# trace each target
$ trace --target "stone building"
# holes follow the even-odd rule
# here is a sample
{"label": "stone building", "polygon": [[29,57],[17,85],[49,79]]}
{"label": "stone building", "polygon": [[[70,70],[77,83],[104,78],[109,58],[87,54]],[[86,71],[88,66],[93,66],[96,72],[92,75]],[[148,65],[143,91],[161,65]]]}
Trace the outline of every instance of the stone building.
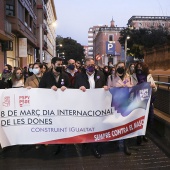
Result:
{"label": "stone building", "polygon": [[0,0],[0,8],[1,6],[0,15],[0,22],[1,20],[0,25],[0,73],[1,73],[4,66],[4,63],[6,63],[6,52],[7,54],[6,50],[12,50],[11,44],[12,46],[12,40],[11,25],[7,19],[6,17],[5,10],[5,2],[4,0]]}
{"label": "stone building", "polygon": [[170,75],[170,44],[168,45],[167,45],[156,47],[149,49],[148,48],[145,52],[144,60],[149,66],[151,70],[152,74],[166,74]]}
{"label": "stone building", "polygon": [[[163,46],[158,46],[148,49],[145,50],[144,56],[144,60],[149,66],[153,74],[170,74],[170,45],[167,44]],[[162,27],[167,28],[170,32],[170,16],[132,16],[128,21],[128,25],[136,29],[143,28],[151,28],[151,27],[156,29],[161,26]]]}
{"label": "stone building", "polygon": [[[109,28],[107,25],[103,26],[100,26],[100,27],[97,33],[95,34],[93,42],[93,54],[97,64],[100,66],[108,65],[108,61],[116,65],[117,61],[125,59],[124,58],[124,51],[120,44],[118,40],[120,36],[120,31],[125,28],[123,27],[119,27],[115,26],[114,20],[112,19]],[[107,48],[108,48],[109,44],[112,49],[112,47],[114,48],[112,52],[110,53],[109,53]],[[98,60],[96,56],[100,56]]]}
{"label": "stone building", "polygon": [[[54,3],[54,0],[4,0],[6,1],[0,0],[0,9],[2,22],[0,22],[0,35],[2,34],[4,36],[0,36],[0,42],[1,46],[0,53],[0,70],[2,70],[5,64],[9,64],[13,66],[20,67],[28,66],[28,64],[33,63],[38,59],[43,59],[40,61],[46,61],[50,59],[56,55],[55,48],[55,28],[52,23],[54,23],[57,19]],[[40,43],[43,46],[40,49]],[[5,48],[2,48],[3,44]],[[40,41],[40,36],[41,38],[42,41]],[[11,27],[11,32],[9,31]],[[42,54],[40,57],[40,53]]]}

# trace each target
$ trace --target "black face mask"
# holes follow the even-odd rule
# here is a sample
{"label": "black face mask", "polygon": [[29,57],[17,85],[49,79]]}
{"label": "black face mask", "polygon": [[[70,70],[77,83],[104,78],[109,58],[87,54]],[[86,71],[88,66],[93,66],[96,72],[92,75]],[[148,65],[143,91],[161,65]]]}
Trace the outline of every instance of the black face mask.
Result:
{"label": "black face mask", "polygon": [[118,69],[117,67],[117,73],[120,74],[124,74],[125,70],[123,67],[119,67]]}
{"label": "black face mask", "polygon": [[61,74],[62,70],[62,67],[55,67],[55,71],[58,72],[60,72]]}
{"label": "black face mask", "polygon": [[136,74],[140,75],[144,73],[143,72],[141,69],[136,69]]}
{"label": "black face mask", "polygon": [[75,69],[75,65],[71,64],[67,66],[68,69],[73,70]]}

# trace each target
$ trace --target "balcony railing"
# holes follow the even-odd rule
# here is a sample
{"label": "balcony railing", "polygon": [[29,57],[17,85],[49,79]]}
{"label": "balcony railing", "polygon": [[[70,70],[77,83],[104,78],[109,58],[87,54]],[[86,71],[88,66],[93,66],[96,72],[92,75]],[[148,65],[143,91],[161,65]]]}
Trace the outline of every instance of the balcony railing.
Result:
{"label": "balcony railing", "polygon": [[44,23],[43,25],[43,30],[45,35],[49,34],[48,33],[48,30],[46,25]]}
{"label": "balcony railing", "polygon": [[44,39],[43,50],[47,50],[48,48],[47,43]]}

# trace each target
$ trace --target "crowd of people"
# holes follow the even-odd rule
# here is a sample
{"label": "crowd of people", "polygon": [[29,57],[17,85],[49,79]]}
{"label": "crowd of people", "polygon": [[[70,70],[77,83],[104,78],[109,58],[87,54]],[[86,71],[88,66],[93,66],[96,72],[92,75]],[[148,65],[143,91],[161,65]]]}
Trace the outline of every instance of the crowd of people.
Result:
{"label": "crowd of people", "polygon": [[[149,68],[147,64],[143,62],[132,63],[126,68],[125,62],[119,62],[115,65],[109,65],[102,68],[96,65],[94,59],[90,58],[86,58],[84,65],[80,65],[82,63],[73,59],[68,60],[67,66],[63,65],[63,60],[57,57],[53,57],[51,61],[51,66],[48,68],[46,64],[41,64],[40,62],[36,62],[32,64],[29,64],[28,69],[27,67],[21,68],[13,68],[10,65],[6,64],[0,78],[0,89],[11,88],[29,88],[27,89],[36,88],[49,88],[55,91],[59,88],[63,91],[69,88],[81,89],[84,93],[88,89],[100,88],[104,88],[105,90],[109,90],[109,88],[118,87],[131,87],[140,84],[144,82],[149,82],[153,92],[155,92],[157,89],[152,76],[149,72]],[[101,154],[98,149],[100,143],[92,143],[88,144],[93,154],[96,158],[101,158]],[[123,140],[124,150],[125,155],[131,155],[131,152],[127,144],[127,139]],[[148,142],[147,136],[137,136],[137,145],[141,145],[142,141]],[[152,122],[153,114],[149,115],[148,122]],[[58,145],[58,148],[55,152],[56,155],[61,149],[60,145]],[[150,105],[152,106],[152,100]]]}

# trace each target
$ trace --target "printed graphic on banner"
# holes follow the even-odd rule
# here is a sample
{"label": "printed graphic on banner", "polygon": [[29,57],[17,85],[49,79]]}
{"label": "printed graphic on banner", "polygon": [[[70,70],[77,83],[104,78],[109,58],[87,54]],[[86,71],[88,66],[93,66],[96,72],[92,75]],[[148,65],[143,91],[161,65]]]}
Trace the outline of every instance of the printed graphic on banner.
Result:
{"label": "printed graphic on banner", "polygon": [[[26,89],[24,88],[0,90],[0,124],[1,122],[0,131],[0,142],[2,147],[20,144],[59,144],[99,142],[123,139],[145,134],[150,99],[151,89],[148,82],[131,88],[113,88],[106,92],[103,88],[99,89],[90,89],[84,92],[78,89],[68,89],[63,92],[59,88],[56,92],[50,89]],[[76,98],[76,106],[74,98]]]}
{"label": "printed graphic on banner", "polygon": [[119,90],[116,89],[118,88],[114,88],[110,89],[110,91],[112,95],[112,104],[111,106],[115,108],[122,116],[126,116],[128,115],[134,110],[138,108],[142,108],[146,110],[147,108],[147,104],[151,94],[151,89],[149,83],[143,83],[137,86],[132,87],[134,88],[126,88],[128,87],[123,88],[119,88]]}

